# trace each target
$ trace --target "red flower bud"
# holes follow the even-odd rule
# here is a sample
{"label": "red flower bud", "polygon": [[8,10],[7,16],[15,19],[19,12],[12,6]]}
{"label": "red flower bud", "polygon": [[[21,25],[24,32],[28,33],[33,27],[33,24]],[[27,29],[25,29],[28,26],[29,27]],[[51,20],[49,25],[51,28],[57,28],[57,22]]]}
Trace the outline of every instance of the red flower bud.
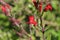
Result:
{"label": "red flower bud", "polygon": [[32,0],[36,9],[38,9],[38,2],[37,4],[36,0]]}
{"label": "red flower bud", "polygon": [[52,7],[51,4],[49,4],[45,7],[44,11],[48,11],[48,10],[52,11]]}
{"label": "red flower bud", "polygon": [[48,4],[48,7],[51,12],[52,10],[52,5],[50,4]]}
{"label": "red flower bud", "polygon": [[40,1],[38,10],[41,12],[42,10],[42,1],[41,3]]}

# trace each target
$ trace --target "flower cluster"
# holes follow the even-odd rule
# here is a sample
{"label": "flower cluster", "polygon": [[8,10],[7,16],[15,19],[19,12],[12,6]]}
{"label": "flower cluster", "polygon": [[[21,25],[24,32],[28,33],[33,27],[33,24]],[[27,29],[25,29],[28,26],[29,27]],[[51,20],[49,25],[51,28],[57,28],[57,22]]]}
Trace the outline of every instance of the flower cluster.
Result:
{"label": "flower cluster", "polygon": [[[19,20],[13,17],[12,17],[10,13],[11,13],[11,6],[3,1],[1,2],[3,2],[1,6],[1,7],[3,14],[5,14],[8,18],[9,16],[9,19],[12,23],[14,25],[18,25],[20,23]],[[4,5],[4,3],[5,3],[5,4]]]}
{"label": "flower cluster", "polygon": [[[36,0],[32,0],[34,5],[37,10],[41,12],[42,8],[43,2],[39,2],[39,4]],[[45,11],[49,11],[48,10],[52,11],[52,6],[49,2],[49,4],[47,4],[43,10]]]}

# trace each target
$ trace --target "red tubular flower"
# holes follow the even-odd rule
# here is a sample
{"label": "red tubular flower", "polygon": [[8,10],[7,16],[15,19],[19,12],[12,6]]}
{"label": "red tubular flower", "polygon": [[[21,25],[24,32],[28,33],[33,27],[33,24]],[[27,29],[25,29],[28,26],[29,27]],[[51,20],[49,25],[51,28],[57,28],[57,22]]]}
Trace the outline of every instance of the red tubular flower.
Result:
{"label": "red tubular flower", "polygon": [[45,7],[44,11],[50,10],[51,11],[52,11],[52,7],[51,4],[49,4]]}
{"label": "red tubular flower", "polygon": [[10,11],[8,7],[3,5],[0,7],[2,8],[2,12],[7,16],[10,16]]}
{"label": "red tubular flower", "polygon": [[37,4],[36,0],[32,0],[36,9],[38,9],[38,2]]}
{"label": "red tubular flower", "polygon": [[42,2],[39,3],[39,4],[35,1],[37,0],[33,0],[34,5],[36,9],[38,9],[41,13],[42,7]]}
{"label": "red tubular flower", "polygon": [[41,12],[42,10],[42,1],[41,3],[40,1],[38,10]]}
{"label": "red tubular flower", "polygon": [[48,7],[51,12],[52,10],[52,5],[50,4],[48,4]]}
{"label": "red tubular flower", "polygon": [[34,20],[34,16],[29,16],[29,20],[28,24],[33,24],[35,27],[37,24],[38,23]]}

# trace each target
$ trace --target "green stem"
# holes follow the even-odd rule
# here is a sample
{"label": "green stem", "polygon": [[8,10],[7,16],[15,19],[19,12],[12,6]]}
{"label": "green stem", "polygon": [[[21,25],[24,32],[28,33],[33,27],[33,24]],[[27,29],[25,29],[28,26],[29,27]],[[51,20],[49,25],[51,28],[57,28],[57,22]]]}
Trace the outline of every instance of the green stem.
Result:
{"label": "green stem", "polygon": [[42,32],[43,40],[45,40],[44,32],[45,30],[43,24],[43,15],[44,13],[42,9],[40,17],[41,24],[40,24],[42,28]]}

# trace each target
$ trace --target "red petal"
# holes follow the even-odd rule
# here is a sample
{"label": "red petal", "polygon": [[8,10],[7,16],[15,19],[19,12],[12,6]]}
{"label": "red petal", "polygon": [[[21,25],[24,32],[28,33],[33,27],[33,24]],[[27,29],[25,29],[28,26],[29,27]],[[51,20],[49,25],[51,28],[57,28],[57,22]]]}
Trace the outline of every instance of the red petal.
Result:
{"label": "red petal", "polygon": [[48,6],[49,10],[52,10],[52,7],[50,3]]}
{"label": "red petal", "polygon": [[29,20],[32,21],[34,20],[34,16],[29,16]]}
{"label": "red petal", "polygon": [[51,12],[52,8],[51,4],[49,4],[45,7],[44,11],[50,10]]}
{"label": "red petal", "polygon": [[35,20],[33,24],[34,24],[35,27],[37,24],[37,22]]}
{"label": "red petal", "polygon": [[44,10],[44,11],[48,11],[50,9],[46,6]]}

